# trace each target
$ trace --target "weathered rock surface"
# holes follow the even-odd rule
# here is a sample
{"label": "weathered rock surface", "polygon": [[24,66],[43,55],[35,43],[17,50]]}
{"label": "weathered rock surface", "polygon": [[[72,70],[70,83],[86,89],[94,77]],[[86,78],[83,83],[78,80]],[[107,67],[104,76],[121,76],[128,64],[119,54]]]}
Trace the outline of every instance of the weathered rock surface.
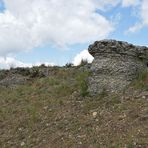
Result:
{"label": "weathered rock surface", "polygon": [[30,68],[22,68],[20,67],[16,68],[12,68],[9,70],[0,70],[0,86],[10,87],[18,85],[23,85],[28,82],[36,79],[37,78],[47,77],[50,76],[54,76],[56,72],[61,68],[59,67],[55,67],[57,66],[51,67],[47,67],[43,65],[39,66],[38,66]]}
{"label": "weathered rock surface", "polygon": [[33,68],[13,68],[9,70],[1,70],[0,73],[0,86],[4,86],[9,87],[19,85],[24,85],[28,80],[38,77],[44,77],[48,74],[46,74],[47,68],[45,69],[46,68],[41,68],[35,67]]}
{"label": "weathered rock surface", "polygon": [[90,54],[94,57],[94,60],[91,67],[92,75],[89,79],[89,90],[91,94],[96,94],[100,93],[104,90],[112,92],[118,92],[124,89],[132,80],[136,79],[136,78],[140,71],[145,70],[148,66],[148,48],[144,46],[135,46],[126,42],[119,41],[113,40],[103,40],[101,41],[96,41],[94,44],[90,45],[88,50]]}
{"label": "weathered rock surface", "polygon": [[0,86],[4,86],[8,87],[9,86],[22,85],[26,83],[27,79],[27,77],[23,77],[22,75],[14,74],[16,75],[12,75],[5,78],[0,81]]}

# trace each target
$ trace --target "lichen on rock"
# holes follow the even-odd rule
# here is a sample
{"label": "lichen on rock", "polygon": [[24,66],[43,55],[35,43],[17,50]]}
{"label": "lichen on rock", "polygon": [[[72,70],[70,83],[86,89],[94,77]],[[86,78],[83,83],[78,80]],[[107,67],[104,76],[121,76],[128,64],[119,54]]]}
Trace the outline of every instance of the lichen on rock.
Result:
{"label": "lichen on rock", "polygon": [[90,54],[94,57],[94,61],[92,63],[91,70],[92,74],[88,81],[89,85],[89,92],[92,94],[98,94],[102,92],[104,90],[111,92],[117,92],[121,91],[134,80],[137,76],[139,72],[147,68],[148,66],[148,48],[144,46],[136,46],[132,44],[125,42],[113,40],[100,40],[102,41],[97,41],[93,44],[89,46],[88,50]]}

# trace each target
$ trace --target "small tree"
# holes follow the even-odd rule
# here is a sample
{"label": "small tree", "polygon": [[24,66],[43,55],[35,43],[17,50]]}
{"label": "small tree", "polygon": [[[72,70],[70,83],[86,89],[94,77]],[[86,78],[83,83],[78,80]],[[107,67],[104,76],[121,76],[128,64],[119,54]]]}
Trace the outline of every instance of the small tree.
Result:
{"label": "small tree", "polygon": [[73,66],[73,63],[68,63],[64,66],[67,68],[69,68]]}
{"label": "small tree", "polygon": [[87,59],[82,59],[80,64],[78,65],[80,66],[84,66],[88,64],[88,63]]}

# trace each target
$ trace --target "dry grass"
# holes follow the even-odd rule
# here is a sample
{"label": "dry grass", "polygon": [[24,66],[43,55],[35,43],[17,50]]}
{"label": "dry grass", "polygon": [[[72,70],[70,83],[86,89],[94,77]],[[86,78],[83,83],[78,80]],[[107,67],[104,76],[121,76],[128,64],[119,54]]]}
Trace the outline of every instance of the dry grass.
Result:
{"label": "dry grass", "polygon": [[[68,70],[64,69],[55,70],[54,76],[43,78],[37,78],[32,83],[12,88],[0,88],[0,102],[1,106],[0,111],[0,147],[5,148],[18,148],[16,147],[33,148],[49,147],[56,148],[123,148],[134,148],[138,147],[147,148],[148,146],[148,98],[144,97],[140,94],[135,96],[130,97],[122,95],[118,95],[103,93],[105,94],[95,97],[91,97],[83,94],[82,92],[87,93],[85,83],[88,76],[88,72],[83,72],[73,68]],[[139,81],[140,83],[148,78],[146,74],[144,79]],[[97,112],[97,115],[94,117],[92,112]],[[145,86],[140,88],[141,89],[145,88]]]}

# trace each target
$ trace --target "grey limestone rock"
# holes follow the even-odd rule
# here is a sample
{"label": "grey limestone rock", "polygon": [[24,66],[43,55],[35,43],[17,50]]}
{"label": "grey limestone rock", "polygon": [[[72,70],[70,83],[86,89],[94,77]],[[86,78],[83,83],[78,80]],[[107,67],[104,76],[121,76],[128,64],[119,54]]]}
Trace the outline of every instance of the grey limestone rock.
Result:
{"label": "grey limestone rock", "polygon": [[92,63],[91,69],[92,75],[90,76],[88,81],[89,85],[89,90],[91,94],[96,94],[100,93],[105,89],[106,91],[113,92],[117,92],[121,91],[134,80],[137,76],[139,72],[147,68],[148,66],[148,48],[144,46],[136,46],[132,44],[125,42],[113,40],[100,40],[102,41],[97,41],[93,44],[89,46],[88,50],[90,54],[94,57],[94,61]]}
{"label": "grey limestone rock", "polygon": [[0,81],[0,86],[4,86],[8,87],[9,86],[22,85],[26,83],[27,79],[26,77],[16,74],[8,76],[7,77],[1,80]]}

